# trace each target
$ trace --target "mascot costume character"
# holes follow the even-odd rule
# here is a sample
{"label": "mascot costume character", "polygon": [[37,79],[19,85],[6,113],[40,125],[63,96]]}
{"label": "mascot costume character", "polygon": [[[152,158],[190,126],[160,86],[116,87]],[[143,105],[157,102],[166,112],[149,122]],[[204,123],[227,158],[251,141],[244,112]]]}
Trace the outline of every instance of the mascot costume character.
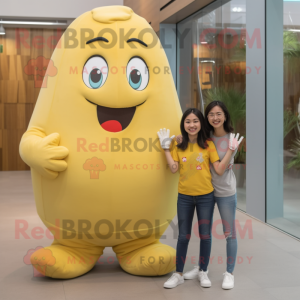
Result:
{"label": "mascot costume character", "polygon": [[45,275],[54,278],[74,278],[91,270],[103,253],[104,247],[112,247],[123,270],[131,274],[145,276],[155,276],[167,274],[175,269],[176,250],[160,242],[161,237],[176,213],[178,175],[173,175],[169,170],[156,133],[162,127],[168,127],[172,133],[179,133],[179,126],[182,113],[166,55],[155,33],[146,20],[135,14],[130,8],[123,6],[109,6],[94,9],[78,17],[65,32],[53,53],[51,60],[57,69],[57,75],[48,78],[47,87],[41,90],[27,130],[21,139],[20,156],[30,166],[37,212],[45,225],[54,235],[53,245],[35,251],[30,257],[32,265]]}

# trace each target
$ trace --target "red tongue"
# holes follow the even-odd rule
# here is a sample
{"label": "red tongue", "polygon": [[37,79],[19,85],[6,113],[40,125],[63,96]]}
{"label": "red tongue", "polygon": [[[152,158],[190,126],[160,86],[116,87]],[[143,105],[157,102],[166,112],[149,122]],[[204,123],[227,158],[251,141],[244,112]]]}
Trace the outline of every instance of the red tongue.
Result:
{"label": "red tongue", "polygon": [[117,132],[122,131],[122,127],[120,123],[121,122],[119,122],[115,120],[111,120],[107,121],[101,124],[102,128],[106,130],[106,131],[113,132]]}

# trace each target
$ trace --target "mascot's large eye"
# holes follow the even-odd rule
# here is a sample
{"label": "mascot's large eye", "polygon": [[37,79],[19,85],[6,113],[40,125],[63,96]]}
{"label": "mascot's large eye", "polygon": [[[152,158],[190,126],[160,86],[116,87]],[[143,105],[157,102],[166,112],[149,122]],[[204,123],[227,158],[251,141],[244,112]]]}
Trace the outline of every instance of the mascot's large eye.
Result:
{"label": "mascot's large eye", "polygon": [[83,70],[83,80],[86,86],[92,89],[96,89],[102,87],[105,82],[107,78],[108,74],[108,66],[105,60],[100,56],[92,56],[85,64]]}
{"label": "mascot's large eye", "polygon": [[129,62],[127,66],[126,72],[128,81],[131,87],[136,90],[140,91],[145,89],[148,84],[149,80],[149,73],[148,68],[145,62],[141,58],[137,57],[133,57]]}

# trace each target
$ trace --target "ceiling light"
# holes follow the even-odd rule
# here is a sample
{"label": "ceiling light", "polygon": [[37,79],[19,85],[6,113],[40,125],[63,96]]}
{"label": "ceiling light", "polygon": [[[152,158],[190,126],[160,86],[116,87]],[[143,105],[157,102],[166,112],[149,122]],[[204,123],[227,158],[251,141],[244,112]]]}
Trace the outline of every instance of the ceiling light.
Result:
{"label": "ceiling light", "polygon": [[215,61],[213,60],[202,60],[201,63],[215,63]]}
{"label": "ceiling light", "polygon": [[0,35],[5,35],[5,30],[2,24],[0,24]]}
{"label": "ceiling light", "polygon": [[0,23],[4,24],[21,25],[67,25],[67,22],[55,22],[37,21],[0,21]]}
{"label": "ceiling light", "polygon": [[234,12],[241,12],[244,10],[240,7],[235,7],[231,10]]}

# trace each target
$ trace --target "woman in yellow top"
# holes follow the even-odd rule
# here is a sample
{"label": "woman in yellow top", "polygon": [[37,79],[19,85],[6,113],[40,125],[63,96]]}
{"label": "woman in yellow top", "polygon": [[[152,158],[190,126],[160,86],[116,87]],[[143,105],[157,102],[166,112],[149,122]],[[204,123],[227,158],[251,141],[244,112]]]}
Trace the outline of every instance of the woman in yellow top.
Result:
{"label": "woman in yellow top", "polygon": [[[198,109],[190,108],[183,114],[180,126],[182,137],[182,141],[179,145],[175,142],[170,150],[171,141],[175,136],[169,137],[169,130],[161,129],[158,133],[161,145],[164,150],[167,161],[171,171],[175,174],[179,169],[180,173],[178,188],[178,196],[177,209],[179,232],[176,252],[176,271],[164,284],[164,288],[173,288],[180,284],[184,283],[183,271],[189,240],[191,236],[191,231],[194,212],[196,207],[198,222],[198,227],[200,239],[199,274],[199,278],[201,286],[206,287],[210,287],[211,283],[207,275],[208,273],[207,266],[208,266],[211,249],[211,234],[212,220],[214,205],[213,187],[211,181],[211,175],[209,167],[210,162],[218,175],[222,175],[226,169],[230,161],[233,150],[229,148],[221,162],[213,142],[208,139],[207,134],[204,117]],[[230,144],[235,146],[235,143]]]}

